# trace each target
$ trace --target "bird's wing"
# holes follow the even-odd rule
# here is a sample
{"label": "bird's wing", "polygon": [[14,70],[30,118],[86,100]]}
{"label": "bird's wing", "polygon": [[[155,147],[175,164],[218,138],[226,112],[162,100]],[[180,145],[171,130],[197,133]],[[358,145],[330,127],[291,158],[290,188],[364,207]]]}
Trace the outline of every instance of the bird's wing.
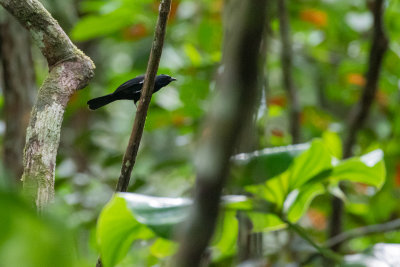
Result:
{"label": "bird's wing", "polygon": [[134,90],[134,92],[140,92],[141,89],[144,81],[144,75],[140,75],[120,85],[114,92],[115,93],[117,93],[123,91],[128,88],[130,88]]}

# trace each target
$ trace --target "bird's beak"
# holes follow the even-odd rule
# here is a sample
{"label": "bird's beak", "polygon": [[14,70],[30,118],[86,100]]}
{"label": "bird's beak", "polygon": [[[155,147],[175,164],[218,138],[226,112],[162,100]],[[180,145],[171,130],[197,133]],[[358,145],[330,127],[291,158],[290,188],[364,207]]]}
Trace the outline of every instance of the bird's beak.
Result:
{"label": "bird's beak", "polygon": [[170,81],[176,81],[177,79],[173,77],[172,78],[171,76]]}

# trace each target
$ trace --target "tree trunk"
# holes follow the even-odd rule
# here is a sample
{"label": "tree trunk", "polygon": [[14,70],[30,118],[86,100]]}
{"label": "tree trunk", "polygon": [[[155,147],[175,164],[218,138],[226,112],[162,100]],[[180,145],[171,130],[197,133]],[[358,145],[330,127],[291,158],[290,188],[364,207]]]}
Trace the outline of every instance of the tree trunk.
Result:
{"label": "tree trunk", "polygon": [[8,14],[5,14],[5,19],[0,28],[0,33],[1,61],[3,69],[4,91],[3,89],[4,99],[4,114],[6,129],[4,138],[3,157],[3,161],[7,172],[14,182],[19,181],[23,170],[22,160],[25,141],[25,135],[36,91],[35,76],[33,65],[31,50],[31,44],[29,32],[20,25],[17,20]]}

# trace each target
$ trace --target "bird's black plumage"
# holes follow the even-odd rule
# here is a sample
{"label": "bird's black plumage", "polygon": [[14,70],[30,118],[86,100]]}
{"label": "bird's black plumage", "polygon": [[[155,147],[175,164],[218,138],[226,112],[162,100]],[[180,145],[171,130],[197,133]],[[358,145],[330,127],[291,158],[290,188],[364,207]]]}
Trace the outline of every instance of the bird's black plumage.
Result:
{"label": "bird's black plumage", "polygon": [[[89,100],[87,103],[90,109],[94,110],[99,108],[112,102],[118,100],[134,100],[135,104],[140,98],[143,85],[144,81],[144,75],[140,75],[120,85],[113,93],[103,96]],[[171,82],[176,80],[176,79],[165,74],[161,74],[156,76],[154,88],[153,93],[157,92],[163,87],[167,85]]]}

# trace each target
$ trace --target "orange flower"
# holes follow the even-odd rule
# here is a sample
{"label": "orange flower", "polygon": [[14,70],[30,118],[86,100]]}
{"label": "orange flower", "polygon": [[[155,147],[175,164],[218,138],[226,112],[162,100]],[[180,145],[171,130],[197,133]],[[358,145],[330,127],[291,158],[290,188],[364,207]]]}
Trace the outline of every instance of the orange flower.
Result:
{"label": "orange flower", "polygon": [[318,230],[322,230],[326,229],[327,224],[326,215],[321,212],[315,209],[312,209],[312,208],[308,210],[307,215],[311,222],[312,226]]}
{"label": "orange flower", "polygon": [[274,128],[274,129],[271,130],[271,134],[274,136],[281,138],[284,136],[284,132],[282,130]]}
{"label": "orange flower", "polygon": [[387,107],[389,103],[389,99],[388,95],[384,92],[383,92],[380,90],[378,90],[376,94],[375,98],[380,107],[385,108]]}
{"label": "orange flower", "polygon": [[185,124],[187,121],[186,117],[185,117],[181,115],[177,114],[172,117],[172,121],[173,125],[178,127],[181,126],[185,125]]}
{"label": "orange flower", "polygon": [[301,20],[312,23],[313,24],[318,27],[323,27],[327,25],[327,22],[328,18],[326,12],[320,10],[314,9],[305,9],[301,11],[300,16]]}
{"label": "orange flower", "polygon": [[396,168],[395,179],[395,185],[396,187],[400,187],[400,162],[396,164]]}
{"label": "orange flower", "polygon": [[148,35],[148,31],[146,27],[143,23],[139,23],[134,25],[133,25],[130,27],[125,29],[123,33],[124,39],[127,40],[137,40],[147,36]]}
{"label": "orange flower", "polygon": [[283,107],[285,106],[287,101],[286,102],[286,97],[283,95],[278,95],[280,96],[275,96],[270,98],[268,101],[268,105],[273,105]]}
{"label": "orange flower", "polygon": [[350,84],[361,86],[364,86],[366,82],[364,76],[358,73],[351,73],[347,75],[347,82]]}

